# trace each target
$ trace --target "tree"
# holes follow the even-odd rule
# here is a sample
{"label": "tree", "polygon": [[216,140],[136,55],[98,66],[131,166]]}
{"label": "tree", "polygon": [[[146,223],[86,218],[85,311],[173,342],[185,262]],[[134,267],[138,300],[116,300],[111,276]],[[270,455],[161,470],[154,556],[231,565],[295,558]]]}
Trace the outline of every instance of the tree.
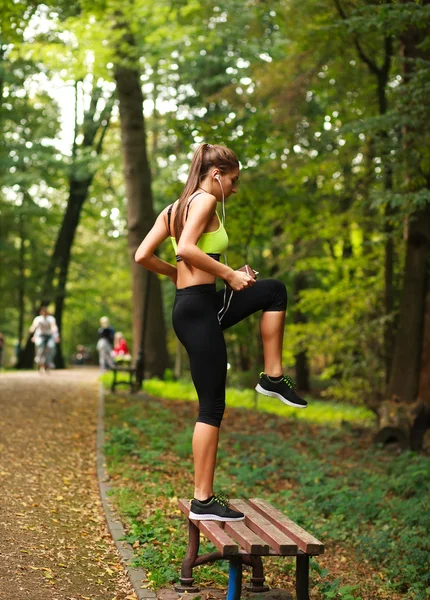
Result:
{"label": "tree", "polygon": [[[75,130],[71,161],[68,178],[68,185],[69,193],[66,207],[50,261],[47,268],[43,286],[40,297],[40,304],[47,304],[55,300],[55,316],[61,333],[67,280],[71,257],[71,253],[75,236],[79,223],[83,206],[92,183],[97,166],[97,159],[102,150],[103,141],[109,122],[113,104],[113,96],[103,97],[103,86],[93,86],[89,108],[84,113],[83,121],[80,126],[77,119],[77,110],[75,110]],[[29,336],[25,349],[21,354],[17,366],[19,368],[31,368],[33,361],[33,346]],[[56,363],[57,367],[64,368],[64,362],[60,343],[57,348]],[[75,107],[77,106],[77,92],[76,94]],[[75,89],[78,90],[78,82]]]}
{"label": "tree", "polygon": [[[115,70],[115,75],[120,111],[122,149],[127,198],[128,230],[128,244],[132,275],[133,297],[133,356],[137,358],[140,348],[144,345],[146,375],[162,377],[169,363],[167,351],[160,282],[157,277],[148,272],[135,262],[134,255],[139,245],[154,223],[153,203],[151,188],[151,174],[146,146],[147,142],[143,109],[143,98],[138,71],[131,58],[135,56],[136,44],[126,22]],[[145,312],[148,318],[144,320]]]}
{"label": "tree", "polygon": [[[403,137],[407,160],[405,167],[405,189],[423,195],[423,200],[414,203],[415,208],[408,218],[405,265],[392,373],[389,381],[386,400],[379,406],[379,430],[376,439],[384,442],[394,440],[415,450],[421,449],[424,434],[430,423],[430,411],[429,394],[425,387],[425,376],[420,380],[422,361],[428,361],[427,346],[424,335],[425,327],[426,297],[428,286],[430,259],[430,169],[426,158],[428,151],[422,144],[422,136],[428,143],[430,131],[428,127],[430,108],[428,97],[423,98],[420,92],[422,76],[430,74],[430,53],[427,48],[429,37],[423,23],[415,22],[408,25],[401,35],[403,62],[403,97],[400,113],[403,118]],[[420,99],[418,108],[416,104],[417,83]],[[423,7],[430,7],[430,0],[424,0]],[[404,105],[407,98],[407,114]]]}

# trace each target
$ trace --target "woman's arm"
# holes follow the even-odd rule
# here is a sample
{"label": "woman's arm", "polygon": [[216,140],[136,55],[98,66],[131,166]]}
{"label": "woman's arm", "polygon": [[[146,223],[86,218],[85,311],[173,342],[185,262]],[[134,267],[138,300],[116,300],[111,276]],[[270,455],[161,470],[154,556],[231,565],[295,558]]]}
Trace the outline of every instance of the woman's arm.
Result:
{"label": "woman's arm", "polygon": [[34,333],[38,325],[39,320],[38,317],[35,317],[31,326],[29,329],[29,333]]}
{"label": "woman's arm", "polygon": [[51,315],[50,314],[51,331],[56,343],[59,343],[60,339],[59,332],[55,317]]}
{"label": "woman's arm", "polygon": [[217,201],[214,195],[208,194],[202,194],[197,202],[193,203],[190,207],[189,215],[182,232],[178,246],[178,255],[182,257],[184,261],[201,270],[227,281],[234,291],[238,291],[253,284],[255,280],[250,276],[243,272],[239,271],[235,271],[229,267],[213,259],[198,248],[197,243],[200,237],[204,232],[215,211]]}
{"label": "woman's arm", "polygon": [[140,245],[135,254],[135,261],[149,270],[164,275],[169,276],[176,285],[177,270],[176,267],[158,258],[154,253],[158,247],[169,235],[166,225],[165,218],[165,213],[168,209],[164,209],[159,215],[151,229]]}

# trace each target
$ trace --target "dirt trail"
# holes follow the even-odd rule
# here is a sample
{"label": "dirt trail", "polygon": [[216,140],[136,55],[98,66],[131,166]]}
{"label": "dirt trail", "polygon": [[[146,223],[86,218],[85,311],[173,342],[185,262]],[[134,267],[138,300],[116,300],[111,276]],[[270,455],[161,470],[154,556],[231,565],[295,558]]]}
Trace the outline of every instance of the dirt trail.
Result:
{"label": "dirt trail", "polygon": [[122,600],[136,598],[122,568],[116,549],[107,529],[99,495],[96,471],[96,432],[98,389],[98,371],[94,369],[78,369],[53,372],[47,375],[30,372],[0,374],[0,600]]}

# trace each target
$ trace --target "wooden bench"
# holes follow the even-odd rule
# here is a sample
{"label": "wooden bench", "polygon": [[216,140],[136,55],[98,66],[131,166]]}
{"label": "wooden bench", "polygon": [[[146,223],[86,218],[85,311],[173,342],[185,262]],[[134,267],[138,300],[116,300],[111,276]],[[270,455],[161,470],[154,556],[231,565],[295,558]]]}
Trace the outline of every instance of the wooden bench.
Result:
{"label": "wooden bench", "polygon": [[[137,390],[137,371],[136,367],[132,367],[130,362],[125,363],[117,362],[112,370],[113,372],[113,379],[110,391],[114,393],[117,386],[125,385],[130,387],[130,394]],[[129,377],[128,381],[121,380],[117,380],[117,374],[120,372],[125,372],[129,374]]]}
{"label": "wooden bench", "polygon": [[[187,552],[182,564],[180,583],[175,589],[179,592],[198,592],[199,588],[194,585],[194,580],[192,576],[193,568],[199,565],[218,560],[230,560],[227,600],[240,600],[242,586],[242,565],[252,566],[251,584],[246,589],[253,592],[262,592],[270,590],[265,584],[262,556],[296,556],[296,592],[297,600],[309,600],[309,557],[324,553],[324,545],[278,510],[262,499],[255,498],[247,500],[230,500],[230,507],[245,513],[245,521],[227,522],[188,520],[189,530],[189,538]],[[218,551],[199,556],[200,531],[214,544]],[[179,509],[188,517],[191,503],[187,500],[179,499]]]}

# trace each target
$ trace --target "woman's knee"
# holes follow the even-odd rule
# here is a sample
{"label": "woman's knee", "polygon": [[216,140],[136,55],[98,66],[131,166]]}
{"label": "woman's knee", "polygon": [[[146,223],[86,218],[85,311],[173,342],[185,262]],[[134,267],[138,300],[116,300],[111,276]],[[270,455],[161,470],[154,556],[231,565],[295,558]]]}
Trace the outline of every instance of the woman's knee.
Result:
{"label": "woman's knee", "polygon": [[198,416],[197,421],[203,423],[217,427],[220,427],[224,413],[225,409],[225,397],[219,397],[214,402],[208,403],[199,402],[199,412]]}
{"label": "woman's knee", "polygon": [[275,279],[270,279],[266,280],[268,287],[268,297],[266,307],[262,310],[267,311],[285,311],[287,307],[287,290],[285,285],[282,281]]}

